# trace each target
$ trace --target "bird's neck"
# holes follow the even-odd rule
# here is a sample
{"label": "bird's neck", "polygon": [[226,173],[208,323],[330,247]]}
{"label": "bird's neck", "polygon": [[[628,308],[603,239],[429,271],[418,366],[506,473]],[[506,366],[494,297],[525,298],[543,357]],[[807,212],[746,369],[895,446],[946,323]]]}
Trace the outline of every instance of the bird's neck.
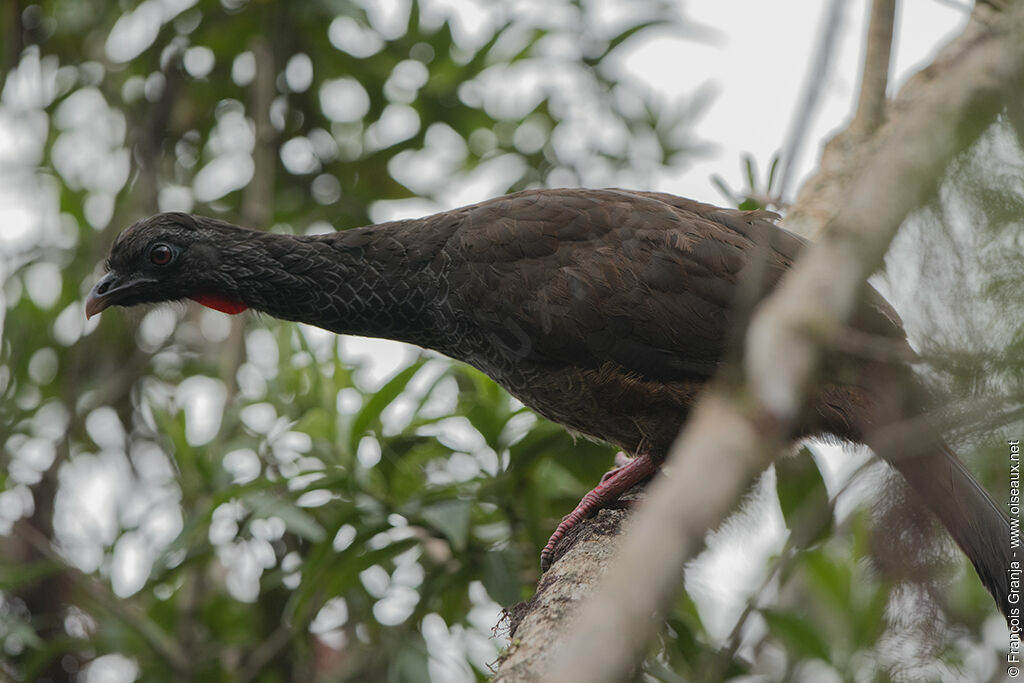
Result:
{"label": "bird's neck", "polygon": [[426,221],[397,221],[318,236],[292,236],[248,232],[240,244],[225,251],[225,270],[233,274],[226,296],[275,317],[310,324],[338,333],[394,339],[433,347],[439,306],[446,296],[440,253],[447,238],[445,226],[428,225]]}

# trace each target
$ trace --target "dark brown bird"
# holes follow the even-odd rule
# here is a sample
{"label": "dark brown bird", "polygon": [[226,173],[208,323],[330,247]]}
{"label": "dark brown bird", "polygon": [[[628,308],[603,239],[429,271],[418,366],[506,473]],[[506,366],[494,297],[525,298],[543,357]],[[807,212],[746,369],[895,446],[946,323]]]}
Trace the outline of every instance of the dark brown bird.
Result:
{"label": "dark brown bird", "polygon": [[[105,274],[89,294],[85,312],[90,316],[110,306],[187,299],[233,314],[249,308],[342,333],[395,339],[430,348],[477,367],[535,411],[575,432],[609,442],[637,456],[608,475],[558,527],[541,556],[545,569],[566,530],[657,470],[701,390],[720,366],[745,309],[769,292],[804,247],[803,240],[773,225],[771,213],[728,210],[665,194],[617,190],[530,190],[423,218],[368,226],[327,235],[290,236],[247,230],[218,220],[179,213],[160,214],[127,228],[113,243]],[[920,413],[926,400],[905,364],[834,353],[793,437],[830,434],[851,442],[871,442],[904,476],[970,559],[1004,614],[1008,614],[1009,524],[1004,514],[931,429],[904,451],[876,435]],[[850,329],[911,353],[896,313],[872,290],[851,323]]]}

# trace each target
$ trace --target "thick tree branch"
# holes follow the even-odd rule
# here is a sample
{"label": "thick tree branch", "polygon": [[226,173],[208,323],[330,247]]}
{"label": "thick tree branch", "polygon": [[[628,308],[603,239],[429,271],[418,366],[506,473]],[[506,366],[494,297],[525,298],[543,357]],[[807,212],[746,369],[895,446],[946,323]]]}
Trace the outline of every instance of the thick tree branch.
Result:
{"label": "thick tree branch", "polygon": [[[839,174],[827,182],[841,184],[842,202],[836,187],[803,201],[801,219],[812,234],[827,226],[824,240],[810,249],[755,316],[748,337],[747,391],[709,390],[671,453],[664,477],[659,477],[622,537],[621,550],[573,622],[547,626],[546,636],[551,662],[539,679],[553,681],[620,681],[626,679],[642,657],[680,583],[683,566],[701,548],[706,531],[723,520],[776,446],[783,441],[821,354],[853,307],[865,277],[879,265],[888,243],[904,219],[933,192],[939,175],[954,155],[966,148],[995,119],[1007,95],[1018,91],[1024,67],[1024,9],[1018,4],[1004,14],[980,5],[964,33],[945,48],[933,64],[907,83],[895,101],[888,121]],[[533,680],[537,669],[504,680]],[[738,400],[741,396],[756,397],[756,402]]]}
{"label": "thick tree branch", "polygon": [[799,408],[801,393],[813,373],[821,353],[854,308],[865,279],[880,265],[891,239],[908,214],[922,205],[935,190],[940,175],[955,155],[971,144],[992,122],[1019,87],[1024,66],[1024,7],[1018,3],[1012,12],[1000,13],[980,5],[966,31],[945,48],[934,63],[907,82],[893,105],[891,118],[864,146],[848,176],[842,200],[813,210],[825,218],[825,238],[813,245],[781,283],[753,321],[747,339],[747,370],[754,393],[773,417],[789,421]]}
{"label": "thick tree branch", "polygon": [[[543,669],[551,664],[551,657],[561,650],[568,635],[567,624],[581,602],[596,589],[614,553],[614,539],[619,534],[629,511],[621,509],[606,509],[569,532],[558,550],[563,553],[549,570],[543,575],[531,600],[507,611],[508,636],[513,643],[500,659],[498,673],[492,683],[513,683],[538,680]],[[632,492],[624,498],[634,497]]]}

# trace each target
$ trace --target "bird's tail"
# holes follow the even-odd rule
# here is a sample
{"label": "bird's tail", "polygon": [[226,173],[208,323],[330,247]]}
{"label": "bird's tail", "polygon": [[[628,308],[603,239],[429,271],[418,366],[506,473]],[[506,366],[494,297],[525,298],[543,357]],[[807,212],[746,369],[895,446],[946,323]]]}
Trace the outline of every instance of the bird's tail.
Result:
{"label": "bird's tail", "polygon": [[935,447],[926,454],[920,454],[920,446],[910,449],[914,452],[907,456],[886,458],[906,479],[910,485],[942,523],[973,565],[982,582],[994,598],[1000,610],[1009,623],[1013,606],[1010,602],[1010,573],[1014,559],[1011,536],[1017,530],[999,506],[964,466],[948,446],[934,435],[929,439]]}

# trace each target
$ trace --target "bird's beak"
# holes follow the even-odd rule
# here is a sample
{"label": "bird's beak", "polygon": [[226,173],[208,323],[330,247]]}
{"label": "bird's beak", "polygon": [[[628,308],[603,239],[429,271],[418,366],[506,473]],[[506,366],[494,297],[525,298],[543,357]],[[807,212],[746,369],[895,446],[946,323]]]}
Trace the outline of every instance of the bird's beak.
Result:
{"label": "bird's beak", "polygon": [[86,318],[88,319],[106,309],[111,303],[110,297],[112,293],[120,289],[117,282],[118,278],[116,273],[112,272],[107,272],[94,286],[86,298],[85,309]]}
{"label": "bird's beak", "polygon": [[123,277],[113,270],[105,274],[93,287],[86,299],[85,306],[85,312],[87,319],[99,313],[107,308],[124,300],[124,295],[137,285],[153,281],[146,278],[129,278]]}

